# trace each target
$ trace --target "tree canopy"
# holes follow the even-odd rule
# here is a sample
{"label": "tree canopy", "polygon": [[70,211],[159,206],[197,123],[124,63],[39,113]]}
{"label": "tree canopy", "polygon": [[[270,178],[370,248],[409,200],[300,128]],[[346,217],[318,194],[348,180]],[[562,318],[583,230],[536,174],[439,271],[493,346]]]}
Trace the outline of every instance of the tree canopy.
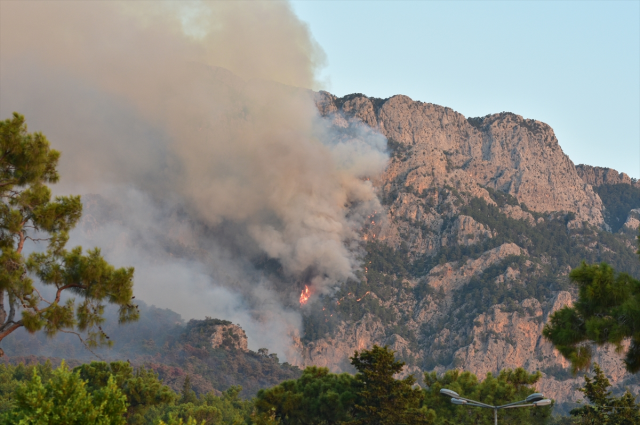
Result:
{"label": "tree canopy", "polygon": [[630,425],[640,423],[640,404],[636,404],[634,396],[628,390],[620,397],[613,396],[609,389],[610,383],[597,363],[594,363],[594,375],[591,379],[586,373],[584,377],[585,383],[583,387],[578,389],[583,393],[590,404],[571,410],[571,415],[577,419],[579,424],[598,424],[621,425]]}
{"label": "tree canopy", "polygon": [[404,363],[395,359],[394,352],[387,347],[381,347],[374,345],[371,350],[356,351],[350,362],[359,371],[355,376],[355,386],[358,397],[354,406],[354,419],[346,423],[353,425],[391,425],[414,424],[427,424],[432,423],[435,416],[434,412],[421,407],[424,396],[422,389],[413,387],[416,382],[414,375],[409,375],[403,379],[398,380],[393,377],[402,371]]}
{"label": "tree canopy", "polygon": [[564,357],[571,361],[574,371],[587,369],[591,363],[592,353],[591,344],[603,345],[612,344],[620,351],[624,350],[622,343],[626,338],[630,339],[630,347],[626,350],[625,365],[627,370],[632,373],[640,372],[640,281],[626,273],[619,273],[606,263],[589,265],[583,262],[581,266],[571,271],[570,280],[579,287],[579,296],[573,307],[566,307],[554,313],[543,331],[543,335],[552,342]]}
{"label": "tree canopy", "polygon": [[127,407],[126,398],[117,386],[115,378],[112,374],[104,386],[98,390],[91,392],[87,387],[86,382],[81,379],[78,373],[71,372],[64,363],[54,371],[47,383],[44,383],[34,367],[31,379],[18,386],[15,392],[14,407],[0,417],[0,423],[5,424],[40,425],[76,425],[90,424],[105,425],[123,425],[127,423],[123,415]]}
{"label": "tree canopy", "polygon": [[[40,133],[28,133],[24,117],[14,112],[13,117],[0,123],[0,342],[19,327],[25,327],[30,333],[44,329],[47,335],[53,336],[58,332],[87,332],[86,342],[89,347],[109,343],[108,336],[101,330],[105,302],[118,305],[120,309],[119,319],[121,323],[138,319],[138,311],[131,301],[133,294],[133,268],[115,268],[103,259],[98,247],[83,254],[82,248],[64,249],[69,237],[68,232],[78,223],[82,213],[81,196],[58,196],[53,199],[48,184],[56,183],[59,179],[57,168],[60,152],[52,149],[46,137]],[[27,259],[23,253],[26,243],[46,242],[46,251],[31,253]],[[46,287],[54,289],[49,299],[45,298],[34,284],[33,278]],[[63,293],[69,293],[82,298],[77,306],[74,298],[63,298]]]}
{"label": "tree canopy", "polygon": [[287,380],[276,386],[259,391],[255,403],[257,409],[260,414],[266,414],[272,412],[282,425],[300,425],[304,424],[317,425],[323,424],[330,425],[336,425],[350,419],[356,395],[353,376],[347,373],[339,374],[333,374],[326,368],[312,366],[305,369],[301,377],[295,380]]}
{"label": "tree canopy", "polygon": [[[534,386],[542,376],[540,372],[532,374],[521,368],[513,370],[509,369],[503,370],[496,376],[490,373],[480,382],[476,375],[468,371],[450,370],[439,376],[435,372],[425,373],[425,382],[428,387],[425,398],[425,404],[437,413],[435,424],[459,424],[490,425],[494,423],[493,410],[464,406],[453,405],[449,397],[443,397],[440,393],[441,389],[446,388],[457,392],[460,396],[492,405],[502,405],[517,401],[523,400],[529,395],[536,392]],[[501,421],[525,425],[544,424],[550,419],[552,407],[535,407],[499,410],[498,414]]]}
{"label": "tree canopy", "polygon": [[151,370],[142,367],[135,370],[128,362],[117,361],[109,363],[101,362],[94,362],[82,365],[73,370],[78,373],[79,378],[86,381],[88,390],[99,391],[107,387],[112,379],[127,399],[127,407],[125,416],[130,424],[144,423],[143,416],[152,406],[160,406],[166,404],[172,404],[176,398],[176,394],[168,387],[162,384],[155,373]]}

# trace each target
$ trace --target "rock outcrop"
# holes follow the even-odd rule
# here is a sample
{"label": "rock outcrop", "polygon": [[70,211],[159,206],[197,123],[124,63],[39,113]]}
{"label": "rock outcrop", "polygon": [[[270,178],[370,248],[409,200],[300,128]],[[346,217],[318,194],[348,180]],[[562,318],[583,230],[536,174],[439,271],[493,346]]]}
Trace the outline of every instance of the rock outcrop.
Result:
{"label": "rock outcrop", "polygon": [[[318,365],[337,371],[352,371],[348,358],[353,352],[375,344],[391,346],[406,363],[405,374],[456,367],[471,371],[481,377],[504,368],[523,367],[532,372],[540,369],[544,375],[538,389],[561,402],[574,402],[581,398],[576,389],[583,379],[570,376],[570,365],[540,334],[551,313],[571,303],[571,293],[557,288],[566,287],[568,272],[580,262],[566,253],[577,248],[574,241],[581,243],[585,254],[593,253],[595,261],[620,249],[636,250],[625,235],[618,235],[620,244],[610,249],[611,238],[597,239],[606,229],[601,198],[591,188],[599,183],[634,182],[624,174],[585,166],[575,167],[560,147],[552,129],[544,123],[507,112],[468,119],[449,108],[411,100],[405,96],[377,99],[355,94],[339,98],[322,91],[315,97],[319,113],[341,128],[355,122],[364,123],[388,137],[391,160],[384,174],[373,181],[384,207],[375,228],[364,228],[364,239],[406,251],[406,271],[412,262],[420,268],[402,276],[403,285],[379,289],[388,295],[378,297],[373,289],[369,296],[394,319],[389,323],[370,311],[355,321],[344,315],[323,337],[297,344],[300,353],[299,366]],[[595,356],[615,386],[628,381],[619,355],[611,349],[598,349]],[[554,238],[563,233],[566,248],[557,251],[559,259],[549,253],[526,249],[550,243],[544,238]],[[624,229],[636,229],[640,224],[640,214],[630,213]],[[366,283],[369,270],[364,266],[363,278]]]}
{"label": "rock outcrop", "polygon": [[[565,402],[576,402],[585,396],[576,389],[584,383],[582,377],[572,377],[570,363],[542,337],[542,330],[550,315],[559,309],[572,304],[571,296],[566,290],[558,293],[546,311],[536,299],[526,299],[520,303],[521,311],[504,312],[501,305],[494,306],[490,313],[482,314],[475,320],[472,333],[473,337],[471,344],[457,351],[455,355],[455,363],[481,377],[490,372],[494,373],[502,369],[522,367],[530,371],[541,370],[545,375],[538,385],[538,389],[548,397]],[[593,360],[599,363],[608,377],[614,382],[620,382],[625,375],[622,359],[613,348],[596,348]],[[551,375],[551,373],[561,376],[563,380]]]}
{"label": "rock outcrop", "polygon": [[212,348],[221,348],[233,350],[239,350],[244,352],[248,352],[248,340],[245,331],[240,326],[233,324],[222,324],[215,327],[215,329],[211,336],[211,344]]}
{"label": "rock outcrop", "polygon": [[640,181],[633,179],[626,174],[610,168],[585,165],[584,164],[580,164],[575,167],[577,172],[584,182],[592,186],[599,186],[605,184],[611,185],[614,184],[626,184],[633,185],[640,188]]}
{"label": "rock outcrop", "polygon": [[526,251],[512,243],[507,243],[488,251],[475,260],[471,259],[461,264],[453,263],[447,263],[443,265],[434,267],[429,273],[426,278],[427,283],[434,289],[439,290],[441,287],[445,293],[458,288],[469,281],[471,277],[480,273],[488,267],[509,256],[516,256],[525,255]]}
{"label": "rock outcrop", "polygon": [[[510,113],[503,113],[468,119],[449,108],[415,101],[406,96],[398,95],[385,100],[371,99],[358,94],[339,99],[325,91],[317,95],[317,106],[324,116],[340,115],[346,119],[361,121],[378,130],[397,145],[403,156],[402,161],[393,161],[378,183],[384,192],[392,192],[397,185],[411,186],[413,193],[421,194],[430,189],[451,186],[458,190],[476,194],[479,185],[499,190],[514,196],[531,210],[539,212],[562,211],[573,212],[582,220],[599,225],[603,224],[602,203],[590,186],[583,181],[572,162],[562,151],[552,129],[546,124]],[[428,215],[426,208],[417,208],[415,215]],[[398,203],[406,200],[396,200],[390,209],[402,209]]]}
{"label": "rock outcrop", "polygon": [[626,221],[623,226],[626,229],[632,230],[633,231],[637,231],[640,226],[640,209],[634,209],[632,210],[631,210],[629,215]]}

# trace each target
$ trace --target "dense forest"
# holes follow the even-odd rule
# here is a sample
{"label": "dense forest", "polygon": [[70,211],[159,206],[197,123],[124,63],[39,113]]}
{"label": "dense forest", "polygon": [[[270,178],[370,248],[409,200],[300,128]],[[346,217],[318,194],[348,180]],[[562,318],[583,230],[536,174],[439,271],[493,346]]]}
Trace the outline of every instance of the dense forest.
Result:
{"label": "dense forest", "polygon": [[[470,406],[461,406],[442,395],[441,390],[454,391],[455,397],[497,406],[519,401],[523,408],[498,411],[499,420],[523,425],[607,423],[619,425],[636,423],[640,418],[640,406],[628,392],[619,398],[608,393],[609,383],[596,364],[593,378],[587,375],[582,390],[589,403],[572,411],[570,417],[551,416],[552,402],[535,395],[535,384],[541,377],[540,372],[531,374],[522,369],[504,370],[495,376],[490,373],[481,381],[472,373],[453,370],[443,374],[425,373],[426,390],[415,386],[416,379],[410,375],[403,379],[394,378],[405,367],[388,348],[375,346],[357,353],[350,360],[357,374],[332,374],[327,368],[307,367],[297,379],[285,380],[274,386],[260,390],[253,399],[240,398],[241,387],[233,386],[221,393],[213,391],[199,394],[192,389],[191,376],[187,376],[179,390],[170,389],[153,369],[122,361],[85,363],[71,369],[64,361],[55,370],[50,361],[29,366],[0,364],[0,423],[49,424],[93,423],[102,424],[212,425],[217,424],[293,425],[314,424],[387,424],[493,424],[493,411]],[[524,400],[533,397],[533,404]]]}

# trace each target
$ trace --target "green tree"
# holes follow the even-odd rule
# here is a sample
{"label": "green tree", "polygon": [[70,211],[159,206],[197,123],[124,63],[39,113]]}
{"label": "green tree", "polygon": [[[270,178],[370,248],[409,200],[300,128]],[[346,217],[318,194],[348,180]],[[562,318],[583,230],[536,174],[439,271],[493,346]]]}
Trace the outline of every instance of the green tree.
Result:
{"label": "green tree", "polygon": [[591,363],[592,353],[591,344],[604,345],[613,344],[619,351],[623,350],[622,342],[628,338],[632,339],[624,360],[626,368],[631,374],[640,371],[640,281],[625,273],[619,273],[606,263],[589,265],[584,262],[570,273],[570,280],[579,287],[579,297],[573,307],[566,307],[557,311],[551,316],[550,321],[543,329],[543,334],[559,351],[564,357],[571,361],[574,371],[587,369]]}
{"label": "green tree", "polygon": [[326,368],[312,366],[306,368],[300,378],[283,382],[271,388],[260,390],[255,401],[257,415],[261,418],[270,418],[272,415],[274,420],[278,420],[284,425],[321,424],[332,425],[341,423],[350,419],[355,399],[354,377],[348,373],[338,374],[333,374]]}
{"label": "green tree", "polygon": [[86,424],[107,425],[123,425],[127,422],[124,417],[127,407],[126,398],[119,389],[113,376],[107,381],[107,385],[95,392],[88,391],[86,384],[80,377],[78,373],[71,372],[64,363],[54,371],[51,378],[45,385],[34,367],[32,378],[18,387],[15,393],[15,405],[13,409],[3,415],[0,419],[0,423],[7,424],[34,425],[82,425]]}
{"label": "green tree", "polygon": [[[522,368],[501,370],[497,377],[489,373],[481,383],[476,375],[468,371],[450,370],[439,376],[434,372],[424,374],[425,382],[428,388],[425,393],[425,405],[434,410],[437,416],[436,424],[457,424],[492,425],[494,421],[494,411],[487,409],[454,405],[449,397],[443,397],[440,393],[441,389],[446,388],[457,392],[460,396],[492,405],[502,405],[522,400],[536,391],[533,385],[538,382],[541,377],[541,373],[530,374]],[[526,425],[539,425],[547,423],[551,414],[552,406],[537,408],[523,408],[500,410],[498,414],[500,418],[508,423],[514,423]]]}
{"label": "green tree", "polygon": [[178,396],[167,386],[162,384],[153,370],[142,367],[135,369],[127,362],[118,361],[110,363],[100,362],[94,362],[82,365],[73,370],[79,374],[79,377],[87,382],[87,388],[91,391],[99,391],[108,386],[111,378],[127,399],[128,408],[125,416],[129,424],[140,424],[145,423],[144,415],[153,406],[161,406],[173,403]]}
{"label": "green tree", "polygon": [[211,425],[221,424],[238,425],[250,423],[253,408],[253,400],[243,400],[239,397],[242,387],[233,386],[218,396],[211,392],[198,397],[193,394],[193,399],[183,403],[180,398],[177,403],[160,405],[153,408],[145,415],[145,423],[155,423],[163,421],[168,424],[193,421],[198,424]]}
{"label": "green tree", "polygon": [[579,389],[591,404],[572,410],[571,415],[577,418],[579,424],[590,424],[627,425],[640,424],[640,404],[637,404],[632,394],[627,391],[620,397],[616,397],[609,391],[610,383],[598,364],[594,363],[594,374],[593,379],[586,375],[584,377],[585,383],[583,387]]}
{"label": "green tree", "polygon": [[[65,249],[69,232],[81,218],[82,206],[80,196],[57,197],[52,200],[51,191],[47,185],[58,182],[57,164],[61,153],[52,149],[46,137],[40,133],[29,133],[23,116],[14,112],[13,117],[0,123],[0,341],[23,325],[30,333],[44,329],[50,337],[60,331],[71,332],[75,329],[87,333],[86,343],[89,347],[110,343],[100,326],[103,322],[104,302],[120,306],[120,323],[138,319],[136,306],[131,304],[134,268],[116,269],[102,258],[99,249],[89,250],[85,256],[79,246],[69,251]],[[32,254],[26,260],[23,254],[25,243],[43,241],[48,243],[46,251]],[[37,277],[41,283],[54,288],[52,299],[46,300],[35,287],[32,277]],[[77,307],[73,298],[62,301],[63,293],[71,293],[83,299]],[[16,317],[17,310],[22,309],[20,318]]]}
{"label": "green tree", "polygon": [[371,350],[356,351],[350,362],[358,371],[355,377],[355,386],[357,393],[357,398],[354,408],[354,419],[348,423],[354,425],[390,425],[413,424],[427,424],[432,423],[435,417],[434,412],[421,407],[424,394],[420,388],[412,388],[417,380],[411,375],[399,381],[393,377],[402,371],[404,363],[395,359],[394,352],[387,347],[380,347],[375,344]]}
{"label": "green tree", "polygon": [[183,386],[180,399],[180,403],[193,403],[197,401],[197,396],[195,392],[191,388],[190,376],[186,375]]}
{"label": "green tree", "polygon": [[15,393],[20,384],[30,379],[35,371],[41,379],[42,383],[47,383],[53,375],[53,369],[50,361],[47,360],[45,363],[36,364],[31,366],[26,366],[22,363],[15,366],[8,364],[0,364],[0,414],[12,409],[15,405]]}
{"label": "green tree", "polygon": [[157,425],[201,425],[195,419],[191,418],[187,419],[186,423],[182,418],[176,419],[172,418],[167,420],[167,422],[160,420]]}

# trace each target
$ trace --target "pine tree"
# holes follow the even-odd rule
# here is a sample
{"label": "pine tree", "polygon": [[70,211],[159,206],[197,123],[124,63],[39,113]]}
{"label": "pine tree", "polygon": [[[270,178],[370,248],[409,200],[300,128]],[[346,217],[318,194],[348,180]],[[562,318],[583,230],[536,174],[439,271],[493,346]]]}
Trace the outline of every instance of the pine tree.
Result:
{"label": "pine tree", "polygon": [[412,388],[416,381],[412,374],[399,381],[393,377],[402,371],[405,362],[395,360],[394,352],[386,347],[380,347],[375,344],[371,350],[356,351],[350,362],[359,372],[355,375],[357,394],[357,400],[355,404],[355,419],[347,423],[353,425],[382,425],[429,424],[433,422],[434,417],[433,412],[420,408],[424,395],[420,388]]}
{"label": "pine tree", "polygon": [[[455,369],[449,370],[439,376],[436,372],[424,373],[424,381],[428,388],[425,395],[425,404],[437,414],[436,424],[477,425],[494,425],[494,412],[490,409],[456,405],[452,403],[450,398],[441,396],[440,390],[444,388],[455,391],[462,397],[488,404],[498,406],[522,400],[537,391],[535,386],[543,376],[539,371],[532,374],[521,368],[514,369],[503,369],[498,374],[488,373],[483,379],[479,379],[476,375],[468,371],[462,371]],[[548,424],[553,406],[499,410],[498,415],[500,423],[527,425],[539,425]]]}
{"label": "pine tree", "polygon": [[583,393],[590,404],[584,406],[571,411],[571,415],[578,418],[580,424],[634,425],[640,423],[640,404],[636,404],[635,399],[628,391],[621,397],[616,397],[609,391],[610,383],[608,379],[597,363],[594,363],[594,378],[584,375],[585,385],[578,390]]}
{"label": "pine tree", "polygon": [[[629,338],[631,342],[624,361],[627,370],[632,373],[640,372],[640,280],[625,273],[619,273],[606,263],[589,265],[583,262],[581,266],[571,271],[570,280],[579,287],[579,297],[573,307],[566,307],[555,312],[543,330],[543,334],[565,358],[571,361],[574,371],[588,369],[592,357],[591,342],[600,345],[614,345],[618,350],[623,351],[622,341]],[[640,247],[640,234],[638,239]]]}
{"label": "pine tree", "polygon": [[130,424],[143,422],[142,416],[153,407],[173,404],[177,395],[167,386],[162,384],[157,375],[153,370],[141,367],[134,370],[130,363],[121,361],[108,363],[102,362],[93,362],[79,366],[73,370],[78,373],[80,378],[87,382],[88,391],[100,391],[108,385],[110,379],[114,379],[117,386],[126,398],[128,406],[126,416]]}
{"label": "pine tree", "polygon": [[[120,306],[120,323],[136,320],[138,316],[137,307],[131,303],[133,286],[133,268],[116,269],[104,260],[97,248],[84,254],[80,246],[69,251],[65,249],[69,232],[78,222],[83,211],[80,196],[61,196],[51,199],[51,191],[47,185],[58,182],[57,164],[61,153],[52,149],[46,137],[40,133],[29,133],[23,116],[14,112],[13,117],[0,123],[0,341],[20,327],[25,327],[30,333],[44,329],[47,335],[52,336],[59,332],[87,331],[86,344],[90,347],[111,343],[102,330],[104,303],[111,303]],[[46,252],[32,253],[26,260],[22,252],[26,243],[47,242]],[[46,300],[34,285],[32,277],[37,277],[42,284],[54,287],[55,293],[52,299]],[[61,299],[64,291],[72,292],[83,300],[77,306],[72,298],[63,303]],[[22,309],[20,319],[15,313]],[[4,354],[0,348],[0,357]]]}
{"label": "pine tree", "polygon": [[124,417],[127,407],[126,398],[118,388],[113,376],[111,376],[104,387],[94,392],[89,392],[84,381],[80,378],[78,373],[71,372],[63,362],[61,366],[55,370],[51,379],[44,385],[35,368],[31,379],[16,390],[14,408],[0,417],[0,423],[4,424],[39,425],[82,425],[86,424],[105,425],[123,425],[127,422]]}
{"label": "pine tree", "polygon": [[186,375],[183,386],[181,394],[180,403],[194,403],[198,401],[197,396],[191,388],[190,376]]}
{"label": "pine tree", "polygon": [[271,388],[260,390],[255,401],[256,416],[260,421],[277,420],[284,425],[323,424],[328,425],[336,425],[351,419],[355,396],[354,387],[354,377],[348,373],[336,374],[330,373],[327,368],[311,366],[304,370],[301,377],[295,380],[287,380]]}

